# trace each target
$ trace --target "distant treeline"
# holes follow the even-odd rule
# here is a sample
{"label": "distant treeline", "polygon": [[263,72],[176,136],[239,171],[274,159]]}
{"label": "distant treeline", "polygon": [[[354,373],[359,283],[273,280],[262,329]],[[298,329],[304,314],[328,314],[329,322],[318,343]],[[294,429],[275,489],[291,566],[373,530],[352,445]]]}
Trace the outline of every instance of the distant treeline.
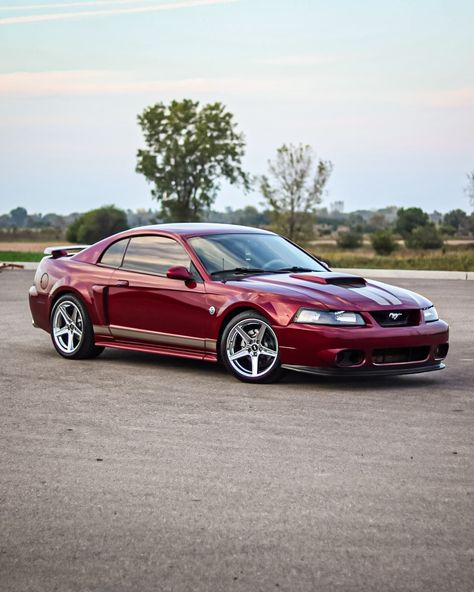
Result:
{"label": "distant treeline", "polygon": [[[344,203],[336,202],[329,207],[318,208],[314,217],[314,224],[316,237],[330,236],[339,231],[354,229],[362,233],[369,233],[384,229],[394,228],[397,224],[397,214],[401,208],[394,206],[368,210],[364,209],[344,213]],[[76,212],[65,215],[53,213],[29,213],[24,207],[18,207],[0,216],[0,228],[3,234],[20,234],[25,230],[37,230],[48,229],[63,232],[83,214]],[[260,209],[251,205],[235,209],[228,207],[222,212],[212,209],[204,213],[203,221],[219,223],[236,224],[257,227],[270,227],[272,223],[272,212],[268,209]],[[427,213],[417,208],[408,208],[422,213],[425,220],[435,225],[447,236],[471,236],[474,232],[474,214],[467,214],[464,210],[456,209],[444,214],[437,211]],[[128,227],[134,227],[162,222],[156,211],[149,209],[138,209],[134,211],[128,209],[124,211]]]}
{"label": "distant treeline", "polygon": [[[60,235],[64,235],[67,229],[83,215],[83,213],[76,212],[65,215],[61,215],[54,213],[35,213],[31,214],[23,207],[17,207],[9,212],[0,216],[0,228],[4,233],[13,235],[24,234],[26,230],[37,231],[51,230],[58,231]],[[156,213],[151,210],[141,209],[135,211],[129,210],[125,211],[128,226],[133,227],[155,223],[157,219]]]}

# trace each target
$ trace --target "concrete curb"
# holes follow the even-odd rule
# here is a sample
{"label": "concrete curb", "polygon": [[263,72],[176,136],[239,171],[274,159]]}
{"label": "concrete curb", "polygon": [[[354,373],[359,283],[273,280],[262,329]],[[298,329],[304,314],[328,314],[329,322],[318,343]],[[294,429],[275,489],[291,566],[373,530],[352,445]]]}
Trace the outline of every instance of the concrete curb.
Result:
{"label": "concrete curb", "polygon": [[[332,268],[334,271],[343,272],[370,278],[388,278],[411,279],[424,279],[455,280],[474,280],[474,272],[454,271],[439,271],[417,270],[401,270],[379,269],[342,268]],[[25,270],[35,271],[38,266],[38,262],[10,262],[18,265],[22,265]]]}
{"label": "concrete curb", "polygon": [[389,278],[412,279],[428,279],[451,280],[474,280],[474,272],[456,271],[413,270],[401,270],[379,269],[340,268],[331,268],[335,271],[338,271],[370,278]]}

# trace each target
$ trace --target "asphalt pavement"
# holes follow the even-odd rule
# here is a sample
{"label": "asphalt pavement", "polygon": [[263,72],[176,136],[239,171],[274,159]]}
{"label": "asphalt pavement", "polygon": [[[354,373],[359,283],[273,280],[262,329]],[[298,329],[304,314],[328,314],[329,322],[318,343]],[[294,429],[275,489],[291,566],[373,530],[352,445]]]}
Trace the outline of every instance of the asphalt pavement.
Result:
{"label": "asphalt pavement", "polygon": [[0,591],[37,591],[188,591],[192,592],[237,591],[375,591],[473,592],[474,588],[474,283],[467,281],[396,279],[397,284],[422,293],[434,301],[442,317],[451,324],[451,349],[445,371],[394,378],[342,380],[290,374],[279,384],[258,386],[238,382],[217,365],[109,349],[94,361],[66,361],[56,354],[46,332],[32,328],[26,294],[33,277],[32,271],[3,271],[0,278]]}

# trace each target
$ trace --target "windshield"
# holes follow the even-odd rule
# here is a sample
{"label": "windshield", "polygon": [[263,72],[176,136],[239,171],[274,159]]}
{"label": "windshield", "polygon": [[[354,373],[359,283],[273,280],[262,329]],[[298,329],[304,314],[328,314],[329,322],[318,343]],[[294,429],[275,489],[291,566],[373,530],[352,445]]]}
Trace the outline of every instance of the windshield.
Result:
{"label": "windshield", "polygon": [[241,233],[194,237],[188,241],[194,250],[209,274],[215,276],[228,273],[279,273],[297,271],[328,271],[320,263],[280,236],[271,234]]}

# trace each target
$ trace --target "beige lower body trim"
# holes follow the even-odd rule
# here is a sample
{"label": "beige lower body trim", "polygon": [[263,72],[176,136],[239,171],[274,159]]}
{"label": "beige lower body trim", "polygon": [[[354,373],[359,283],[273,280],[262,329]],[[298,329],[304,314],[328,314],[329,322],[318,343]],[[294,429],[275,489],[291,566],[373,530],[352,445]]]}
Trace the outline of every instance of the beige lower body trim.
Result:
{"label": "beige lower body trim", "polygon": [[110,328],[110,334],[114,337],[121,339],[127,339],[151,342],[160,345],[184,349],[200,350],[205,351],[216,351],[217,340],[204,339],[178,335],[124,327],[111,325]]}
{"label": "beige lower body trim", "polygon": [[111,336],[111,334],[108,326],[98,325],[93,325],[93,330],[95,335],[104,336]]}

